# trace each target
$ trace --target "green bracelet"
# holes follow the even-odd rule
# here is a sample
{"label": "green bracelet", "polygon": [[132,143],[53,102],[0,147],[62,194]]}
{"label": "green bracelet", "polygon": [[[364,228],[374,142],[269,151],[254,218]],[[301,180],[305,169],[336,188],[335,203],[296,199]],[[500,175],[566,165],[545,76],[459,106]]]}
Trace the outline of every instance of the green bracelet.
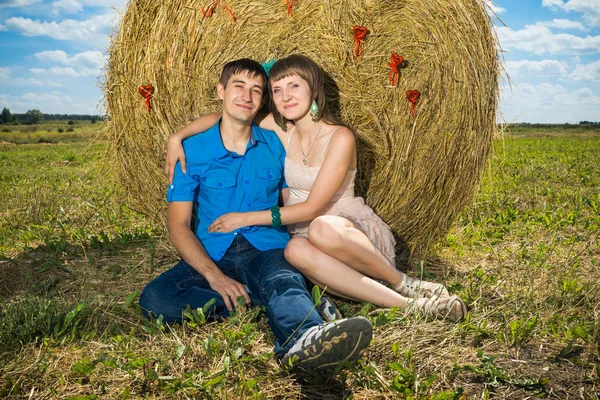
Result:
{"label": "green bracelet", "polygon": [[280,211],[280,207],[277,205],[270,207],[271,212],[272,222],[272,226],[275,228],[280,228],[282,224],[281,221]]}

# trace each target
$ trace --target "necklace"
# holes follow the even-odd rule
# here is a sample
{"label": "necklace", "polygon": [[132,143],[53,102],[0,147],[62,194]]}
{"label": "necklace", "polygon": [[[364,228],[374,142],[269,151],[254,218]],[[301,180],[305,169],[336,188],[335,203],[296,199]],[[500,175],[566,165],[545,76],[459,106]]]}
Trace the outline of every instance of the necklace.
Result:
{"label": "necklace", "polygon": [[299,142],[300,146],[303,157],[303,163],[306,167],[308,165],[309,161],[308,162],[308,157],[321,132],[322,124],[319,124],[319,128],[316,136],[315,139],[309,149],[307,153],[305,155],[303,148],[302,149],[301,137],[300,133],[298,130],[298,134]]}

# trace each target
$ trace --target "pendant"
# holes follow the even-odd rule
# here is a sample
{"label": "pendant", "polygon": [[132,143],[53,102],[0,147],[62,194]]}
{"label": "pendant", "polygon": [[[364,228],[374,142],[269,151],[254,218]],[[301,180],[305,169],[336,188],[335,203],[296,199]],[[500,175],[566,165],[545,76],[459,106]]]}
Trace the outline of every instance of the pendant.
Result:
{"label": "pendant", "polygon": [[305,166],[308,165],[308,160],[305,156],[303,159],[303,162]]}

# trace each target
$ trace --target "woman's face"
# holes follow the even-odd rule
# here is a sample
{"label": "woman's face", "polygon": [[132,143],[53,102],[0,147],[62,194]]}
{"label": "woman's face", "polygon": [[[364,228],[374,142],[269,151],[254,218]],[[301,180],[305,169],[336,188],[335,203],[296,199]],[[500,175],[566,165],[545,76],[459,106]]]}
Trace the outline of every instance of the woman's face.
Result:
{"label": "woman's face", "polygon": [[307,115],[313,100],[308,82],[297,75],[292,75],[271,83],[272,97],[275,105],[279,113],[284,117],[289,120],[297,121]]}

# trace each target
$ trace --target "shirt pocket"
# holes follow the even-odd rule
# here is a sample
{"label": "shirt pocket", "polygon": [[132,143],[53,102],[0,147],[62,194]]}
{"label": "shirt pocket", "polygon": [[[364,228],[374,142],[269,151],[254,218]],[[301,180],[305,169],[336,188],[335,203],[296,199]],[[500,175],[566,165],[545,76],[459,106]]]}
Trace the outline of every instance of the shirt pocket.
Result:
{"label": "shirt pocket", "polygon": [[220,209],[230,209],[232,204],[234,204],[235,191],[237,183],[235,176],[210,176],[203,179],[204,192],[206,197],[210,203],[216,206]]}
{"label": "shirt pocket", "polygon": [[258,170],[258,176],[262,186],[265,190],[267,194],[277,193],[279,189],[282,176],[282,172],[281,169],[275,168],[262,168]]}

